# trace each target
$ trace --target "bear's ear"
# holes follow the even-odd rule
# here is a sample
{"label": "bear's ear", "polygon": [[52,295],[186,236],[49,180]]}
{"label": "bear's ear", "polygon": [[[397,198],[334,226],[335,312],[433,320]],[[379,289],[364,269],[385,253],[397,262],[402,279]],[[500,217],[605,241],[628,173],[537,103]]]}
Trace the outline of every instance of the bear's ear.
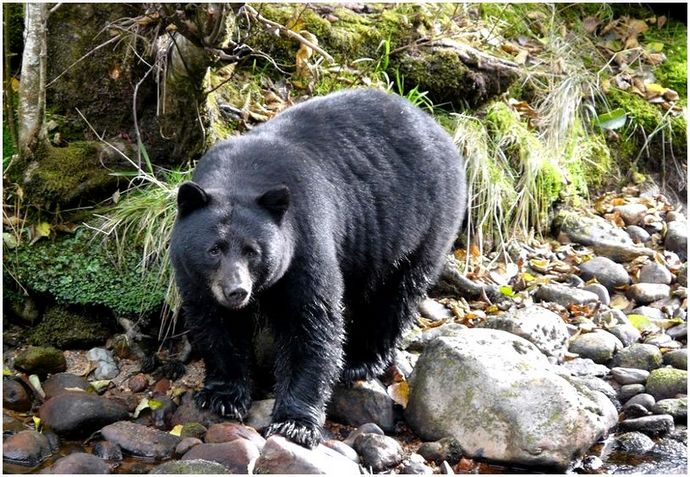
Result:
{"label": "bear's ear", "polygon": [[278,222],[282,219],[290,204],[290,192],[288,186],[282,185],[269,190],[257,199],[258,204],[269,211],[274,216]]}
{"label": "bear's ear", "polygon": [[177,199],[178,210],[181,215],[185,215],[207,204],[209,200],[207,193],[196,183],[189,181],[180,185],[178,192]]}

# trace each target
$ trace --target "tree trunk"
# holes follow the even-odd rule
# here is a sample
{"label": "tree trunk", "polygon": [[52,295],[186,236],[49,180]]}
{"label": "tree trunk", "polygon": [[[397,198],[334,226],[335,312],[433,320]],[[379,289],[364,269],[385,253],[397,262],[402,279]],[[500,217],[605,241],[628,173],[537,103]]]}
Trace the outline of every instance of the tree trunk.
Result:
{"label": "tree trunk", "polygon": [[18,139],[19,153],[24,157],[30,157],[41,139],[45,136],[43,129],[46,103],[45,96],[47,53],[47,29],[48,3],[27,3],[25,17],[25,45],[22,62],[18,109],[19,123]]}

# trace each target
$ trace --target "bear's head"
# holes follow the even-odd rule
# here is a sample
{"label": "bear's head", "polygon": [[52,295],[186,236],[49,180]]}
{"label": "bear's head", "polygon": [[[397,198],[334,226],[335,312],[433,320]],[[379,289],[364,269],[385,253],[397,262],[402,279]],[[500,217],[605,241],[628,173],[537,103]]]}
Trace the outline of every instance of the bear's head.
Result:
{"label": "bear's head", "polygon": [[234,197],[223,191],[215,189],[205,189],[193,182],[186,182],[180,186],[177,198],[178,214],[171,238],[170,253],[178,284],[184,293],[199,288],[211,293],[217,303],[229,309],[241,309],[250,302],[252,295],[266,288],[281,278],[289,266],[293,250],[290,228],[285,219],[290,206],[290,191],[285,185],[279,185],[268,189],[257,195]]}

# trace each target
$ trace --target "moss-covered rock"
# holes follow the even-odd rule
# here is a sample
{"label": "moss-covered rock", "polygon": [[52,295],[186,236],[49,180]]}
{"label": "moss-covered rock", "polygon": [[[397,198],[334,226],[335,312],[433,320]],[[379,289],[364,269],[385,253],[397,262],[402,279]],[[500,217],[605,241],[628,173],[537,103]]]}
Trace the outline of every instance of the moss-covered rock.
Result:
{"label": "moss-covered rock", "polygon": [[66,360],[62,351],[52,347],[30,347],[16,355],[14,366],[19,369],[29,374],[37,374],[40,376],[44,376],[50,373],[58,373],[66,370]]}
{"label": "moss-covered rock", "polygon": [[107,322],[92,315],[86,315],[73,312],[63,306],[52,306],[44,313],[41,323],[29,331],[28,340],[30,344],[44,346],[49,345],[60,349],[75,348],[84,349],[99,344],[103,344],[110,334]]}
{"label": "moss-covered rock", "polygon": [[669,398],[674,398],[679,394],[687,394],[688,375],[687,371],[673,368],[660,368],[652,370],[646,384],[646,391],[653,396],[657,400],[661,400]]}

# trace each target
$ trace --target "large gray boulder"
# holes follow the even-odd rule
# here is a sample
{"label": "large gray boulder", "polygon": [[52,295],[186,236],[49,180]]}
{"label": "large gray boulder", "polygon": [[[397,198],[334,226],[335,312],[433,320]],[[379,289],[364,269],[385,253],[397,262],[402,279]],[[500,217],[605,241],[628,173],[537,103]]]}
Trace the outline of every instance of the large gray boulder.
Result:
{"label": "large gray boulder", "polygon": [[584,452],[616,423],[618,417],[614,405],[602,393],[572,384],[565,378],[558,375],[543,354],[527,340],[500,330],[466,329],[451,337],[442,337],[430,344],[420,358],[410,379],[411,389],[406,414],[407,422],[422,439],[431,441],[450,436],[457,438],[467,456],[525,465],[537,465],[565,469],[574,457]]}

